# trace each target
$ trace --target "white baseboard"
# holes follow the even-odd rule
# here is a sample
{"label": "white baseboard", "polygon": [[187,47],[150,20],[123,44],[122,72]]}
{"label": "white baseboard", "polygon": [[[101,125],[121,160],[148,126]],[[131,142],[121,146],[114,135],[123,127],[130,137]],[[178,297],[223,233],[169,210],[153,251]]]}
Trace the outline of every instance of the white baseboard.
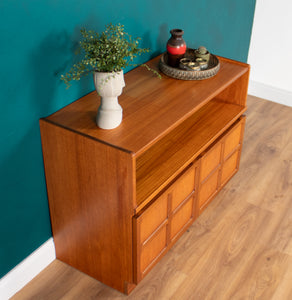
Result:
{"label": "white baseboard", "polygon": [[276,88],[262,83],[250,80],[249,83],[248,94],[268,100],[292,107],[292,92],[289,91]]}
{"label": "white baseboard", "polygon": [[53,238],[51,238],[41,246],[19,264],[3,277],[0,280],[0,300],[6,300],[11,297],[21,289],[38,274],[52,262],[56,258],[55,249]]}

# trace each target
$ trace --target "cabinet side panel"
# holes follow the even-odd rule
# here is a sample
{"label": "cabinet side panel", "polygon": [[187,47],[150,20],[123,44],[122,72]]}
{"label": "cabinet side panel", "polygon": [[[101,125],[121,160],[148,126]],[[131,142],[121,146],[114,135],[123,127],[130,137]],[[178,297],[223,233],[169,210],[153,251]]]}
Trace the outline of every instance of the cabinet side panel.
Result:
{"label": "cabinet side panel", "polygon": [[133,162],[130,154],[111,147],[49,123],[42,120],[40,121],[45,169],[51,219],[57,258],[108,285],[123,292],[126,284],[133,282],[132,256],[132,229],[133,195]]}
{"label": "cabinet side panel", "polygon": [[226,88],[218,95],[217,94],[216,99],[221,100],[219,101],[235,104],[244,107],[246,106],[246,102],[248,89],[249,77],[249,67],[248,65],[247,71],[230,85]]}

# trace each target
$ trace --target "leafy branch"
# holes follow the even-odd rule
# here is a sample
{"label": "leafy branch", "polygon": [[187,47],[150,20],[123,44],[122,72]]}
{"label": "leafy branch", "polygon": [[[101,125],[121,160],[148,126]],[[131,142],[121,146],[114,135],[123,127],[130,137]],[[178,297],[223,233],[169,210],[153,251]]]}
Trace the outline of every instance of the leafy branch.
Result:
{"label": "leafy branch", "polygon": [[[106,27],[105,31],[100,34],[92,30],[81,29],[82,39],[79,43],[81,49],[84,53],[84,58],[79,62],[73,65],[69,72],[64,75],[61,75],[61,79],[69,88],[71,80],[80,80],[81,76],[85,76],[95,71],[102,72],[116,72],[120,71],[128,66],[136,66],[133,62],[134,58],[143,53],[149,52],[149,48],[139,48],[139,44],[140,38],[133,39],[132,36],[125,32],[124,26],[120,24],[114,25],[110,23]],[[143,64],[147,69],[152,71],[159,77],[161,77],[158,72]]]}

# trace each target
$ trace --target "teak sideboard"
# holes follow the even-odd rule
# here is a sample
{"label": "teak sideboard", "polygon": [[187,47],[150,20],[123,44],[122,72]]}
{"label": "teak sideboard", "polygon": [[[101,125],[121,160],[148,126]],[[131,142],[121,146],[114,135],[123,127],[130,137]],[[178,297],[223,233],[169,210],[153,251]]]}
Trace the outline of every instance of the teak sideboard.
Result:
{"label": "teak sideboard", "polygon": [[[123,120],[120,126],[112,130],[103,130],[96,127],[95,119],[100,99],[94,91],[50,116],[40,120],[42,143],[48,195],[52,228],[57,258],[108,285],[127,294],[135,287],[200,214],[225,184],[238,171],[241,152],[244,128],[249,69],[247,64],[219,57],[220,69],[216,76],[202,81],[189,81],[177,80],[163,75],[161,80],[143,67],[138,67],[125,75],[126,86],[118,100],[123,108]],[[158,70],[159,56],[148,62],[149,66]]]}

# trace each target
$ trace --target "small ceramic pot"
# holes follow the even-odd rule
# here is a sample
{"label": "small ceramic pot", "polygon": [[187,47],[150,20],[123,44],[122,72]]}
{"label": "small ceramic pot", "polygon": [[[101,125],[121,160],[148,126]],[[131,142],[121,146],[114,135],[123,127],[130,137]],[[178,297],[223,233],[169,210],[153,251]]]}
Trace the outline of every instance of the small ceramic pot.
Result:
{"label": "small ceramic pot", "polygon": [[208,65],[208,63],[205,59],[201,58],[196,58],[196,63],[198,63],[198,66],[199,64],[201,70],[203,70],[207,69]]}
{"label": "small ceramic pot", "polygon": [[182,58],[181,60],[180,58],[179,68],[181,69],[188,70],[189,68],[188,69],[188,64],[192,62],[191,59],[187,58]]}
{"label": "small ceramic pot", "polygon": [[200,71],[201,69],[199,63],[195,62],[192,62],[188,64],[188,70],[196,71]]}
{"label": "small ceramic pot", "polygon": [[208,64],[210,58],[210,54],[204,46],[200,46],[199,48],[195,50],[195,57],[197,58],[201,58],[207,61]]}

